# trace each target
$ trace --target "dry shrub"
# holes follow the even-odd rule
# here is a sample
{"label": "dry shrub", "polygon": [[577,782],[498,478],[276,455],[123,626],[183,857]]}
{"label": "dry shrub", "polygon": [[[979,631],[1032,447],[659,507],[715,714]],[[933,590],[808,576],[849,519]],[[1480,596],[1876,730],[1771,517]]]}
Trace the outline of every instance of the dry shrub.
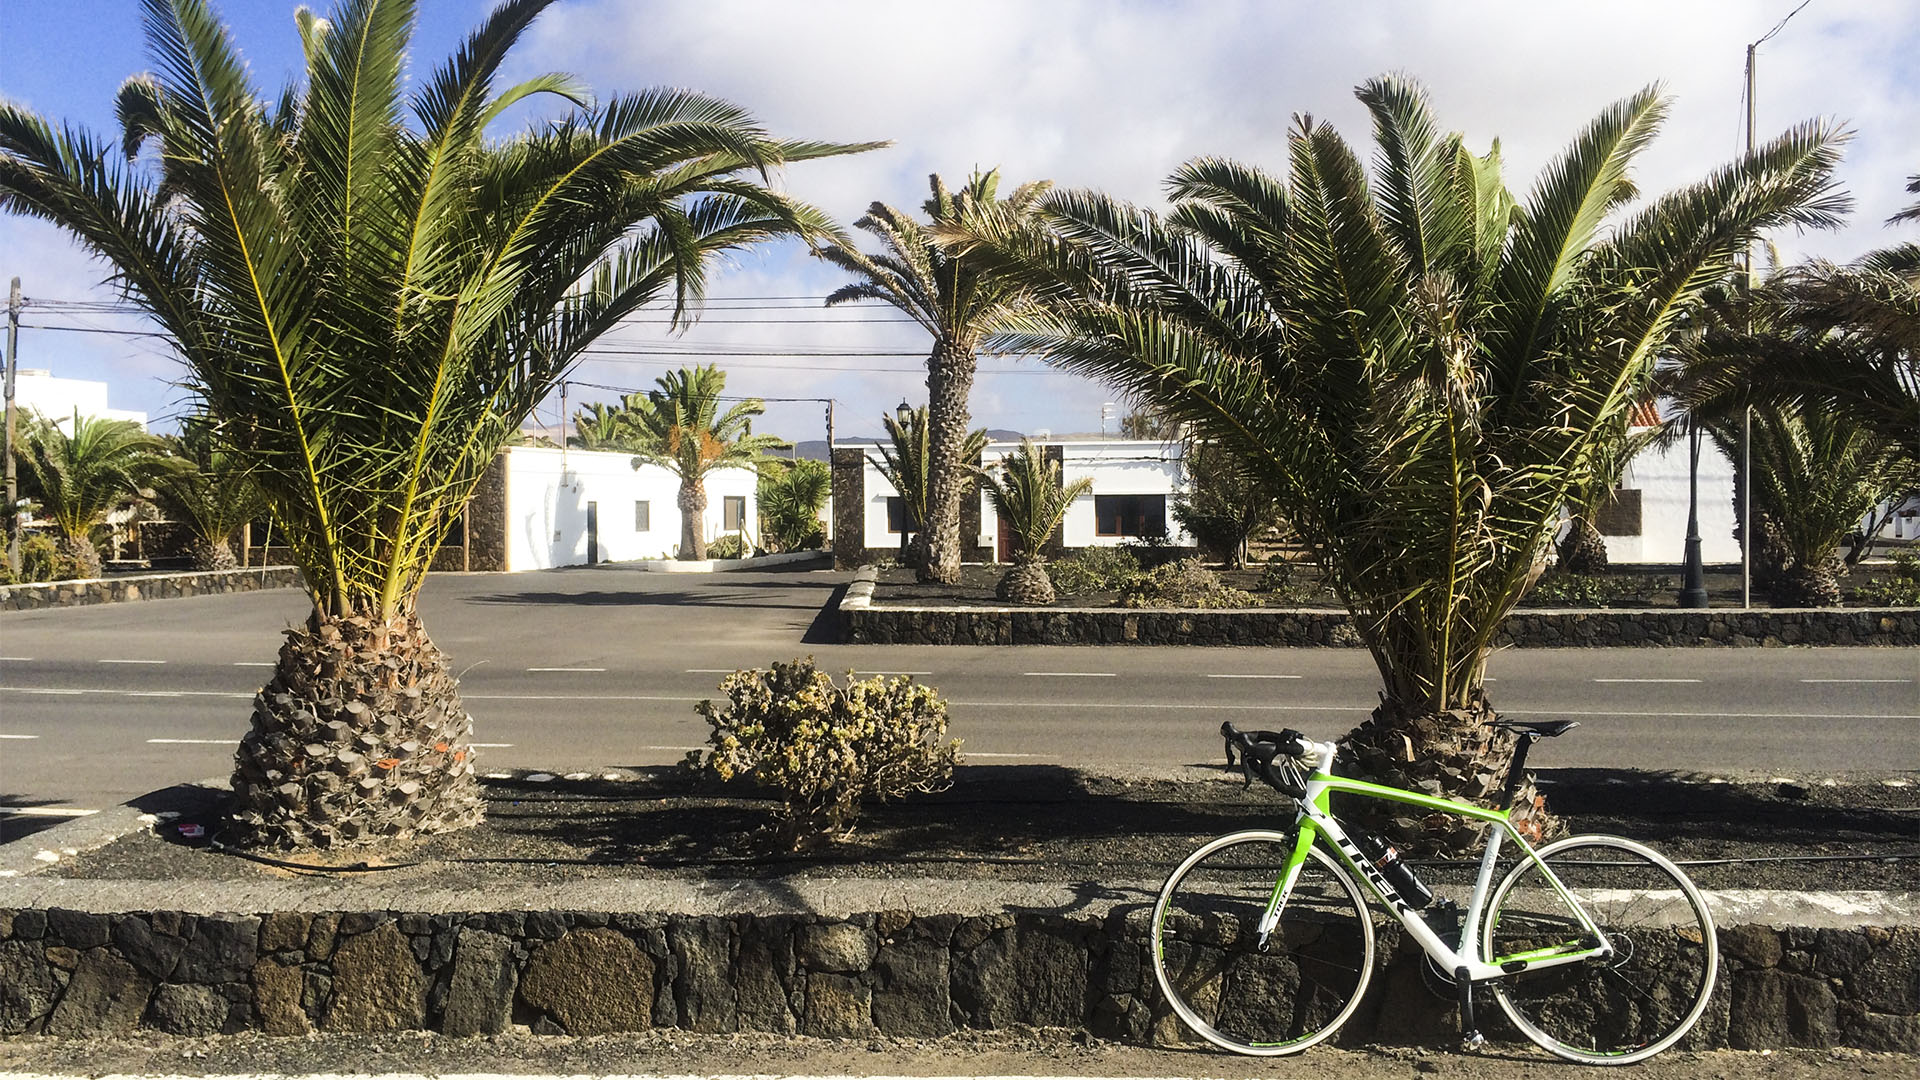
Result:
{"label": "dry shrub", "polygon": [[1121,606],[1133,608],[1161,607],[1180,608],[1230,608],[1258,606],[1250,593],[1224,585],[1217,574],[1197,559],[1189,558],[1157,567],[1126,587],[1121,600]]}
{"label": "dry shrub", "polygon": [[726,780],[744,776],[784,794],[785,818],[775,840],[786,850],[800,850],[848,830],[866,797],[885,801],[911,793],[939,790],[949,785],[960,742],[946,739],[946,705],[933,690],[904,677],[854,680],[850,671],[845,688],[840,688],[808,658],[730,674],[719,686],[727,702],[702,701],[696,708],[712,727],[707,751],[689,754],[688,766]]}

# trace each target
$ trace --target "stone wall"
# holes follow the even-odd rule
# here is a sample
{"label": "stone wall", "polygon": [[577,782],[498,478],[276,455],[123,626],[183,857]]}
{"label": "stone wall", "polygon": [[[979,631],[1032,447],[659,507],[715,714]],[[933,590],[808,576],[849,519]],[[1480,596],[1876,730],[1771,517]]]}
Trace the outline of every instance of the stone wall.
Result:
{"label": "stone wall", "polygon": [[304,580],[301,570],[290,566],[271,566],[262,568],[220,571],[171,573],[0,586],[0,610],[20,610],[172,598],[303,586]]}
{"label": "stone wall", "polygon": [[836,569],[850,569],[873,561],[876,556],[869,554],[864,547],[864,531],[865,492],[864,485],[865,455],[861,447],[833,447],[830,452],[833,530],[832,546]]}
{"label": "stone wall", "polygon": [[[1266,609],[1225,611],[1215,610],[1086,608],[889,607],[878,596],[871,607],[844,610],[849,642],[864,644],[958,644],[963,645],[1110,644],[1236,646],[1360,646],[1360,641],[1346,612]],[[1859,645],[1920,646],[1920,608],[1888,609],[1684,610],[1523,610],[1508,617],[1497,636],[1497,645],[1522,647]]]}
{"label": "stone wall", "polygon": [[[574,911],[511,911],[428,915],[387,911],[200,915],[163,911],[106,915],[59,909],[0,910],[0,1035],[90,1036],[149,1029],[183,1036],[255,1030],[277,1035],[429,1029],[456,1036],[512,1031],[581,1035],[664,1026],[711,1033],[760,1031],[828,1037],[939,1036],[964,1028],[1065,1027],[1137,1043],[1167,1043],[1184,1037],[1157,998],[1139,909],[1085,917],[1011,913],[969,917],[888,911],[835,919],[804,915],[685,916]],[[1920,1052],[1920,927],[1787,930],[1744,925],[1721,932],[1724,966],[1712,1005],[1690,1042],[1697,1047],[1851,1046],[1882,1051]],[[1417,948],[1391,925],[1380,943],[1385,966],[1344,1038],[1444,1042],[1454,1038],[1452,1007],[1422,987]]]}

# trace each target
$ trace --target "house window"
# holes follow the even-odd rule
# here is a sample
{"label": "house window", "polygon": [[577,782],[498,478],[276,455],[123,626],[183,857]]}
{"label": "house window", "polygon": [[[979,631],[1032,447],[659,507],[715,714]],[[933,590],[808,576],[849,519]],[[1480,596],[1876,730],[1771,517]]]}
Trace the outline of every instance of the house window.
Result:
{"label": "house window", "polygon": [[1622,488],[1613,491],[1598,507],[1594,517],[1594,526],[1602,536],[1637,537],[1642,535],[1642,490]]}
{"label": "house window", "polygon": [[890,496],[886,498],[887,520],[887,531],[892,534],[903,534],[917,531],[914,526],[904,498],[899,496]]}
{"label": "house window", "polygon": [[723,531],[730,532],[740,531],[743,527],[746,500],[744,496],[724,496],[723,501]]}
{"label": "house window", "polygon": [[650,501],[642,500],[634,502],[634,528],[636,532],[650,532]]}
{"label": "house window", "polygon": [[1096,533],[1101,536],[1161,537],[1166,535],[1166,496],[1162,494],[1138,495],[1095,495]]}

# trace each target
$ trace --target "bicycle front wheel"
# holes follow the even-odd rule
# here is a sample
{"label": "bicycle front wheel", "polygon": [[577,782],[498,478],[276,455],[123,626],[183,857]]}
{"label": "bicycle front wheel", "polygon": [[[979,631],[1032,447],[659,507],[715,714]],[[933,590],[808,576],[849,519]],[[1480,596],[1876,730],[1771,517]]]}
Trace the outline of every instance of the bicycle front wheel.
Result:
{"label": "bicycle front wheel", "polygon": [[[1210,1043],[1247,1055],[1279,1055],[1301,1051],[1331,1036],[1357,1007],[1371,978],[1375,935],[1362,894],[1350,875],[1320,848],[1312,848],[1270,934],[1258,932],[1295,847],[1295,835],[1266,831],[1247,831],[1219,837],[1196,850],[1170,875],[1153,911],[1151,944],[1155,975],[1163,996],[1182,1022]],[[1158,1033],[1165,1040],[1178,1036],[1174,1029]]]}
{"label": "bicycle front wheel", "polygon": [[1490,963],[1540,950],[1577,946],[1583,934],[1582,925],[1539,868],[1544,863],[1612,943],[1611,956],[1514,973],[1489,984],[1508,1018],[1529,1038],[1559,1057],[1590,1064],[1626,1064],[1648,1058],[1680,1040],[1701,1017],[1716,981],[1717,951],[1713,922],[1699,890],[1676,866],[1646,846],[1614,836],[1573,836],[1540,848],[1537,861],[1520,862],[1499,884],[1490,903],[1483,938]]}

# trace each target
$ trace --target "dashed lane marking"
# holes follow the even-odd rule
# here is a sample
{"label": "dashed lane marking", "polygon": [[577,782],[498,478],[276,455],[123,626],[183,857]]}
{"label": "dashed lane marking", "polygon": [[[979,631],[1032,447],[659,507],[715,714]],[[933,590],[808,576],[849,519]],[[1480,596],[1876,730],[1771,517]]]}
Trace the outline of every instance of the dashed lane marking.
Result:
{"label": "dashed lane marking", "polygon": [[1903,678],[1802,678],[1799,682],[1810,684],[1838,683],[1847,684],[1905,684],[1910,683],[1914,680]]}
{"label": "dashed lane marking", "polygon": [[1107,672],[1054,671],[1031,671],[1022,673],[1028,677],[1079,677],[1100,678],[1117,677],[1117,673]]}
{"label": "dashed lane marking", "polygon": [[1645,684],[1696,684],[1704,681],[1698,678],[1622,678],[1595,678],[1591,681],[1598,683]]}
{"label": "dashed lane marking", "polygon": [[90,816],[98,813],[98,809],[86,809],[55,807],[41,807],[0,805],[0,814],[19,816],[71,818]]}
{"label": "dashed lane marking", "polygon": [[575,673],[598,673],[608,670],[603,667],[559,667],[531,667],[524,669],[528,672]]}
{"label": "dashed lane marking", "polygon": [[228,745],[233,743],[237,740],[233,738],[215,739],[165,738],[153,738],[145,741],[150,744],[213,744]]}
{"label": "dashed lane marking", "polygon": [[106,664],[137,665],[165,665],[168,661],[160,659],[101,659],[97,663]]}
{"label": "dashed lane marking", "polygon": [[0,740],[31,740],[41,738],[37,735],[17,734],[0,734]]}
{"label": "dashed lane marking", "polygon": [[515,744],[508,743],[483,743],[478,742],[468,744],[475,748],[512,748]]}
{"label": "dashed lane marking", "polygon": [[872,676],[930,676],[934,673],[930,671],[906,670],[893,670],[859,669],[853,669],[856,674]]}
{"label": "dashed lane marking", "polygon": [[243,661],[239,662],[234,662],[232,666],[241,667],[273,667],[277,666],[277,662],[271,661]]}
{"label": "dashed lane marking", "polygon": [[1291,679],[1296,680],[1304,677],[1296,674],[1209,674],[1205,677],[1212,679],[1238,679],[1261,680]]}
{"label": "dashed lane marking", "polygon": [[0,656],[0,661],[7,662],[27,662],[32,660],[32,657],[16,656]]}

